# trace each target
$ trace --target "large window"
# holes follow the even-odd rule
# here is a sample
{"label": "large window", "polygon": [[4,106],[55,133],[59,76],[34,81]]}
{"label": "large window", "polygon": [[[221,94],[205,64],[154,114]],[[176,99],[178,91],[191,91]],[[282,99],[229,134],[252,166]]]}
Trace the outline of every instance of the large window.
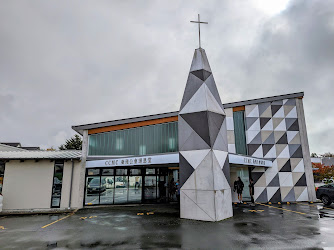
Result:
{"label": "large window", "polygon": [[0,194],[2,194],[3,183],[5,168],[5,162],[1,161],[0,162]]}
{"label": "large window", "polygon": [[134,128],[114,131],[104,133],[94,134],[89,136],[89,155],[141,155],[161,153],[172,152],[178,152],[178,122],[170,122],[166,123],[153,125]]}
{"label": "large window", "polygon": [[55,161],[54,172],[53,185],[52,192],[51,207],[54,208],[58,208],[60,207],[61,195],[62,187],[63,173],[64,165],[64,161]]}
{"label": "large window", "polygon": [[137,167],[133,168],[114,168],[92,169],[86,169],[85,205],[112,204],[140,203],[147,202],[164,202],[168,201],[168,183],[175,175],[177,178],[177,170],[172,169],[170,170],[166,167],[162,168],[142,167]]}
{"label": "large window", "polygon": [[237,111],[233,112],[234,129],[235,139],[235,143],[236,153],[239,154],[247,155],[246,138],[245,131],[244,112],[245,111]]}

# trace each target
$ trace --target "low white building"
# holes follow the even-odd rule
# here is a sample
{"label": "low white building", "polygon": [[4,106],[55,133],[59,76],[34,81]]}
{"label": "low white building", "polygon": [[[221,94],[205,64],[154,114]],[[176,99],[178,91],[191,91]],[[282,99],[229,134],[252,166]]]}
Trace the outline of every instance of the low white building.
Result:
{"label": "low white building", "polygon": [[73,150],[67,151],[0,151],[0,190],[3,196],[3,212],[22,211],[44,211],[61,210],[71,208],[79,208],[83,206],[79,191],[80,181],[84,177],[85,169],[81,167],[81,151]]}

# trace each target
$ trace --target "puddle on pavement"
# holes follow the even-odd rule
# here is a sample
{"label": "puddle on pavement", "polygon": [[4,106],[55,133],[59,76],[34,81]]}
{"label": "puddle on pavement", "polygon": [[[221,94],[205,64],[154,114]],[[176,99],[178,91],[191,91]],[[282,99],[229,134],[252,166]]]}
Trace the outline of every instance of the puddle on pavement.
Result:
{"label": "puddle on pavement", "polygon": [[319,218],[334,218],[334,216],[326,212],[320,211],[319,212]]}
{"label": "puddle on pavement", "polygon": [[48,243],[47,244],[47,248],[50,249],[58,247],[57,246],[57,242],[50,242]]}
{"label": "puddle on pavement", "polygon": [[48,217],[52,220],[58,220],[59,218],[59,216],[57,215],[51,215]]}

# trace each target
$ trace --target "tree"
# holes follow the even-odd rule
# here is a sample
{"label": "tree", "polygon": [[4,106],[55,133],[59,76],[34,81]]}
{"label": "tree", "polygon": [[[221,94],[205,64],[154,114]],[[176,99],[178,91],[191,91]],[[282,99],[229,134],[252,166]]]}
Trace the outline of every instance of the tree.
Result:
{"label": "tree", "polygon": [[81,150],[82,148],[82,140],[80,136],[76,134],[77,135],[75,135],[69,139],[66,140],[65,144],[60,145],[59,150]]}
{"label": "tree", "polygon": [[320,156],[325,157],[334,157],[334,154],[329,152],[323,154]]}
{"label": "tree", "polygon": [[313,170],[315,180],[321,181],[324,179],[330,180],[333,176],[334,178],[334,165],[330,166],[324,166],[323,164],[319,163],[312,163],[314,169],[316,170]]}
{"label": "tree", "polygon": [[319,156],[315,153],[311,153],[311,157],[317,157]]}

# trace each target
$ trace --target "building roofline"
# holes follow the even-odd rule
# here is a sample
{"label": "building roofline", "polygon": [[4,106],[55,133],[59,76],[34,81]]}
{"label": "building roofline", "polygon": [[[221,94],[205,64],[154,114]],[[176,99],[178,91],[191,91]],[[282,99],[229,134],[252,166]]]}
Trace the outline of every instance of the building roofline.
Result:
{"label": "building roofline", "polygon": [[[137,117],[101,122],[72,126],[72,129],[82,135],[83,134],[83,130],[87,130],[97,128],[112,126],[117,125],[137,122],[157,119],[170,117],[178,115],[179,111],[175,111],[171,112]],[[304,96],[304,92],[293,93],[287,94],[268,97],[253,99],[223,104],[224,108],[230,108],[247,105],[256,104],[267,102],[271,102],[284,99],[296,98]]]}
{"label": "building roofline", "polygon": [[296,92],[298,93],[294,93],[281,95],[269,97],[260,98],[256,99],[252,99],[243,101],[235,102],[223,104],[224,108],[229,108],[248,105],[254,104],[258,104],[268,102],[278,101],[278,100],[295,98],[302,97],[304,96],[304,92]]}
{"label": "building roofline", "polygon": [[82,155],[82,151],[80,150],[62,150],[52,151],[34,150],[36,151],[30,150],[25,150],[23,151],[0,151],[0,160],[37,160],[48,159],[52,160],[61,159],[68,160],[72,159],[76,159],[80,160]]}
{"label": "building roofline", "polygon": [[27,150],[20,147],[18,147],[10,146],[6,144],[0,143],[1,146],[9,149],[13,149],[10,151],[27,151]]}
{"label": "building roofline", "polygon": [[150,120],[165,118],[169,117],[176,116],[178,115],[178,111],[174,111],[174,112],[163,113],[137,117],[132,118],[128,118],[117,120],[101,122],[88,124],[72,126],[72,129],[81,134],[83,130],[87,130],[96,128],[105,127],[123,124],[138,122]]}

